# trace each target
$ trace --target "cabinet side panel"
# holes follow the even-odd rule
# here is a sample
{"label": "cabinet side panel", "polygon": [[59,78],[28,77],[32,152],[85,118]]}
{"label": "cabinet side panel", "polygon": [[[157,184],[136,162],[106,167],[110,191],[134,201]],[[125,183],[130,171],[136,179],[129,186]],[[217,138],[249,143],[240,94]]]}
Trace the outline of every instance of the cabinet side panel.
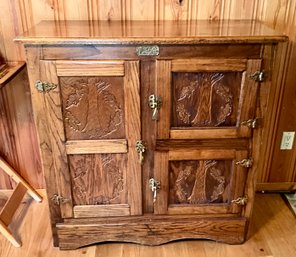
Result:
{"label": "cabinet side panel", "polygon": [[[60,87],[58,85],[55,89],[48,92],[40,92],[40,94],[44,94],[44,98],[45,106],[44,113],[47,119],[47,125],[49,140],[51,141],[53,162],[54,170],[57,179],[56,182],[58,186],[58,191],[54,193],[67,200],[63,201],[59,201],[59,205],[61,209],[61,216],[64,218],[68,218],[73,216],[72,209],[72,205],[71,182],[66,151],[65,144],[65,138],[62,109]],[[40,70],[41,74],[40,78],[42,81],[46,81],[50,83],[58,84],[58,78],[56,72],[56,68],[54,62],[50,61],[40,61]],[[49,196],[50,198],[53,196]]]}
{"label": "cabinet side panel", "polygon": [[[50,139],[48,134],[48,130],[46,116],[44,115],[45,109],[44,95],[38,92],[35,87],[35,81],[40,80],[41,74],[39,61],[41,57],[41,52],[39,48],[35,47],[26,47],[27,59],[27,65],[29,76],[32,104],[34,114],[34,118],[37,130],[38,138],[37,137],[40,148],[42,166],[45,177],[48,198],[57,193],[58,191],[58,185],[56,182],[56,175],[54,171],[53,159],[52,152],[52,147]],[[49,201],[50,216],[54,241],[54,245],[58,247],[57,231],[55,225],[56,223],[61,222],[61,214],[59,206],[55,205],[52,201]]]}

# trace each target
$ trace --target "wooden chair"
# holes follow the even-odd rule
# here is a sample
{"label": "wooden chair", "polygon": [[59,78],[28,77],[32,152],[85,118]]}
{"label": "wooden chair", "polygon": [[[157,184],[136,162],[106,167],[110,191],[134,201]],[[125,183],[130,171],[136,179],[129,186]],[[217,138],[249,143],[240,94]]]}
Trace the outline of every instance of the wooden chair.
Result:
{"label": "wooden chair", "polygon": [[[9,226],[12,220],[14,215],[20,204],[24,196],[27,192],[35,201],[41,202],[42,198],[20,175],[4,160],[2,156],[0,156],[0,170],[2,170],[10,176],[17,184],[17,185],[9,199],[6,202],[0,213],[0,231],[14,246],[19,247],[21,246],[21,242],[18,241],[12,234],[8,226]],[[0,59],[0,90],[7,82],[13,78],[24,65],[24,63],[16,64],[12,65],[6,64],[2,64]]]}
{"label": "wooden chair", "polygon": [[38,202],[42,202],[42,198],[19,174],[0,156],[0,168],[5,172],[17,183],[18,183],[12,194],[4,206],[0,213],[0,231],[14,246],[19,247],[21,246],[21,242],[18,241],[12,234],[8,227],[12,220],[13,216],[15,212],[18,208],[26,192],[35,200]]}

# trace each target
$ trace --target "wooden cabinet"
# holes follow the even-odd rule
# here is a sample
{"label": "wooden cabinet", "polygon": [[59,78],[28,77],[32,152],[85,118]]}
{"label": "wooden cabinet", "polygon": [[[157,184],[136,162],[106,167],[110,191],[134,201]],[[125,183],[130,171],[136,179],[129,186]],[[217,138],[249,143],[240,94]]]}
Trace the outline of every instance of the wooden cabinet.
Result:
{"label": "wooden cabinet", "polygon": [[253,204],[255,176],[258,169],[262,168],[265,156],[259,156],[268,143],[268,121],[272,114],[274,100],[279,96],[276,80],[280,78],[279,67],[275,60],[284,48],[285,37],[255,22],[194,22],[190,23],[174,22],[98,22],[90,24],[83,22],[43,22],[19,38],[25,45],[26,49],[34,112],[47,187],[55,245],[63,249],[71,249],[94,243],[108,241],[120,241],[154,245],[185,238],[205,238],[233,244],[244,242]]}

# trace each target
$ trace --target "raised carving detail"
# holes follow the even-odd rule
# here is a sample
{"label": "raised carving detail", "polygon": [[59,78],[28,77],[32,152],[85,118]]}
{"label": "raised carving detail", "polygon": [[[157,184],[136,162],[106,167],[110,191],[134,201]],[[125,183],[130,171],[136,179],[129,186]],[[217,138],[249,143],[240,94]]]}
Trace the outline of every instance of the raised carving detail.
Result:
{"label": "raised carving detail", "polygon": [[198,161],[176,161],[170,162],[170,166],[171,170],[170,175],[170,203],[193,204],[199,204],[215,202],[219,202],[223,201],[222,196],[225,191],[226,180],[224,172],[221,168],[222,166],[217,164],[224,161],[208,160],[202,160]]}
{"label": "raised carving detail", "polygon": [[120,138],[124,136],[124,125],[123,96],[123,86],[119,86],[121,78],[80,77],[76,78],[72,77],[61,77],[61,85],[63,101],[64,117],[67,139],[90,139],[113,138]]}
{"label": "raised carving detail", "polygon": [[174,120],[174,126],[184,126],[201,127],[218,126],[225,123],[228,118],[232,115],[234,107],[234,96],[231,91],[226,78],[227,75],[220,73],[214,73],[205,72],[201,73],[178,73],[174,75],[175,98],[173,106]]}
{"label": "raised carving detail", "polygon": [[122,163],[119,159],[110,154],[102,154],[100,155],[83,155],[69,156],[70,162],[70,167],[72,178],[73,197],[76,205],[95,204],[108,204],[121,203],[121,199],[124,188],[124,183],[123,172],[124,168]]}

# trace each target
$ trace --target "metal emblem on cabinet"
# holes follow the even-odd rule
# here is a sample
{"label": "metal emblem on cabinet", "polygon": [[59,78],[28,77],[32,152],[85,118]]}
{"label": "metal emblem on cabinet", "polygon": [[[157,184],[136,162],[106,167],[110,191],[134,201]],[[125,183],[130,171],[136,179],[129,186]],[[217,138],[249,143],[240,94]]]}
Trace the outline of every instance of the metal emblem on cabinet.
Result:
{"label": "metal emblem on cabinet", "polygon": [[136,52],[138,56],[158,56],[159,54],[159,46],[155,45],[147,45],[145,46],[140,46],[136,48]]}

